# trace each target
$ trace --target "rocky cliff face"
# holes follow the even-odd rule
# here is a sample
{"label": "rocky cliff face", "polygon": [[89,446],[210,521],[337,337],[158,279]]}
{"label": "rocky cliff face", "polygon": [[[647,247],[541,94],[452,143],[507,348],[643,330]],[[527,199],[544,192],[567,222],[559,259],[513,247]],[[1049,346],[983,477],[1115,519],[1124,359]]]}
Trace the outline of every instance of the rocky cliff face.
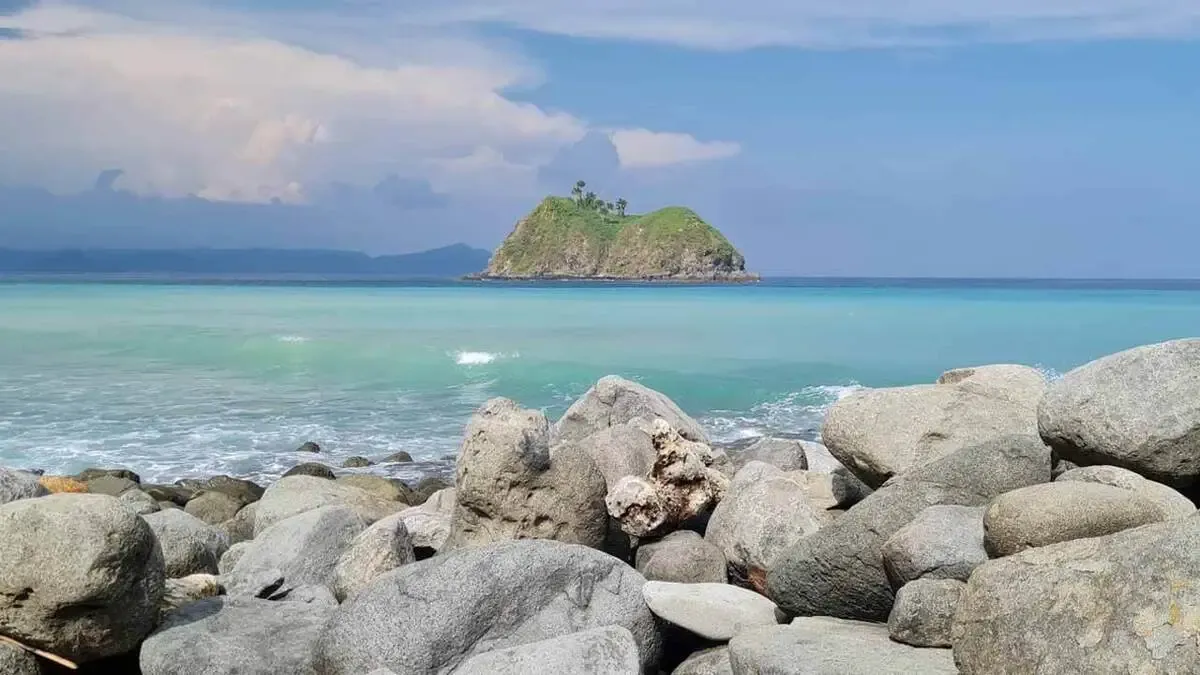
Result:
{"label": "rocky cliff face", "polygon": [[754,281],[758,276],[745,271],[745,259],[722,234],[688,208],[672,207],[641,215],[602,214],[565,198],[549,197],[523,218],[494,254],[481,278],[516,279],[618,279],[696,281]]}

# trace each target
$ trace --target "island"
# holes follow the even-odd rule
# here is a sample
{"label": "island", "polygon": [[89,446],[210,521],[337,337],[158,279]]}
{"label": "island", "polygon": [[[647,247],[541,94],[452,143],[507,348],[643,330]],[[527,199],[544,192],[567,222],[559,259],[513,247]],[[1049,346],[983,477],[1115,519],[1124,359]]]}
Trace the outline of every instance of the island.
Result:
{"label": "island", "polygon": [[737,283],[758,281],[758,275],[746,271],[744,256],[718,231],[687,207],[673,206],[642,214],[626,214],[627,203],[623,198],[609,203],[588,190],[584,181],[577,181],[570,197],[549,196],[520,221],[492,256],[485,270],[469,278],[488,280],[615,280]]}

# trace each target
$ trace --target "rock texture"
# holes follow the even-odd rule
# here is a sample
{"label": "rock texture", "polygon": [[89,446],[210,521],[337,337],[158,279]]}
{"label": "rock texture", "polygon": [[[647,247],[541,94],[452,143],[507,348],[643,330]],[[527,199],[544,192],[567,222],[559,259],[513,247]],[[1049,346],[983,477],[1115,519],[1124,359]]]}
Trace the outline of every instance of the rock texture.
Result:
{"label": "rock texture", "polygon": [[629,630],[620,626],[605,626],[529,644],[486,652],[471,658],[454,670],[454,675],[527,675],[531,673],[552,673],[590,675],[639,675],[641,668],[638,646]]}
{"label": "rock texture", "polygon": [[161,551],[150,527],[113,497],[83,494],[59,494],[36,499],[24,499],[0,506],[0,627],[0,633],[80,663],[128,652],[156,625],[164,581],[164,565]]}
{"label": "rock texture", "polygon": [[966,582],[974,569],[989,560],[984,544],[984,507],[946,506],[929,506],[923,510],[909,523],[897,531],[883,543],[881,552],[884,569],[895,590],[907,584],[918,579],[954,579]]}
{"label": "rock texture", "polygon": [[752,591],[721,583],[677,583],[649,581],[642,587],[642,593],[648,607],[659,618],[708,640],[724,642],[746,629],[758,626],[777,624],[782,616],[772,601]]}
{"label": "rock texture", "polygon": [[234,518],[245,504],[241,499],[223,492],[211,491],[202,491],[189,501],[184,508],[185,512],[211,525],[218,525]]}
{"label": "rock texture", "polygon": [[730,663],[729,650],[727,646],[723,646],[706,649],[692,654],[671,672],[671,675],[732,675],[732,667]]}
{"label": "rock texture", "polygon": [[1017,488],[1050,480],[1050,452],[1039,440],[1025,435],[1001,438],[960,450],[939,460],[914,469],[887,484],[820,531],[800,540],[778,557],[769,570],[767,581],[768,595],[786,611],[795,615],[821,615],[881,622],[887,618],[893,603],[893,588],[883,568],[881,548],[885,541],[931,505],[983,505],[995,496]]}
{"label": "rock texture", "polygon": [[1200,386],[1200,339],[1186,339],[1138,347],[1093,361],[1069,372],[1050,386],[1038,409],[1038,425],[1043,438],[1058,456],[1081,466],[1100,464],[1124,467],[1150,479],[1181,489],[1192,488],[1200,477]]}
{"label": "rock texture", "polygon": [[255,508],[255,520],[254,531],[256,536],[277,523],[296,515],[326,506],[349,506],[368,524],[373,523],[404,508],[404,504],[379,497],[360,489],[333,481],[309,476],[283,477],[267,489]]}
{"label": "rock texture", "polygon": [[1129,530],[1105,537],[1082,539],[1034,549],[984,564],[971,576],[956,615],[954,630],[954,654],[960,669],[966,675],[1020,673],[1186,673],[1200,671],[1200,653],[1196,646],[1196,627],[1200,617],[1200,586],[1193,581],[1200,566],[1200,518],[1189,517]]}
{"label": "rock texture", "polygon": [[366,526],[361,517],[351,508],[342,506],[330,506],[303,513],[276,524],[251,541],[226,578],[225,583],[231,595],[259,595],[263,584],[273,584],[275,579],[282,578],[284,587],[293,588],[309,585],[332,587],[336,566],[344,553]]}
{"label": "rock texture", "polygon": [[1158,505],[1165,518],[1182,517],[1194,514],[1197,509],[1190,499],[1173,489],[1160,483],[1146,479],[1131,471],[1117,467],[1099,465],[1070,469],[1065,471],[1055,478],[1056,482],[1078,481],[1108,485],[1129,490]]}
{"label": "rock texture", "polygon": [[752,461],[757,461],[772,465],[784,471],[808,470],[808,464],[803,443],[799,440],[768,437],[763,437],[744,449],[736,453],[736,461],[740,468]]}
{"label": "rock texture", "polygon": [[686,583],[723,583],[727,580],[726,561],[720,550],[692,530],[681,530],[672,533],[660,540],[642,544],[636,551],[636,568],[647,580]]}
{"label": "rock texture", "polygon": [[577,441],[602,430],[626,424],[638,419],[650,422],[661,418],[688,440],[707,442],[708,438],[700,424],[686,414],[671,400],[663,394],[637,383],[618,376],[610,375],[602,378],[579,399],[573,403],[554,426],[553,436],[556,443]]}
{"label": "rock texture", "polygon": [[998,437],[1012,435],[1037,436],[1037,406],[1046,384],[1044,376],[1036,369],[1012,365],[992,365],[944,373],[937,384],[859,391],[836,402],[829,411],[822,428],[822,438],[831,453],[869,486],[878,487],[891,477],[936,460],[960,449]]}
{"label": "rock texture", "polygon": [[37,476],[27,473],[8,469],[0,467],[0,505],[18,500],[44,496],[50,493],[39,481]]}
{"label": "rock texture", "polygon": [[657,454],[651,436],[651,423],[640,417],[629,422],[602,429],[571,443],[578,451],[590,457],[603,476],[610,491],[623,478],[629,476],[644,477],[652,470]]}
{"label": "rock texture", "polygon": [[795,619],[790,625],[755,629],[739,634],[730,642],[729,651],[733,675],[879,675],[883,673],[909,673],[925,675],[953,675],[957,672],[950,650],[920,649],[890,641],[886,626],[824,617],[804,617]]}
{"label": "rock texture", "polygon": [[319,640],[317,669],[324,675],[358,675],[381,667],[412,675],[446,672],[475,654],[537,642],[592,628],[616,625],[629,629],[638,645],[641,664],[647,669],[657,664],[662,643],[654,619],[641,597],[642,577],[619,560],[590,548],[545,540],[517,540],[484,547],[457,550],[384,574],[339,608]]}
{"label": "rock texture", "polygon": [[334,570],[332,589],[339,602],[352,597],[376,578],[383,574],[415,560],[414,550],[401,514],[395,514],[373,524],[354,539],[338,561]]}
{"label": "rock texture", "polygon": [[561,447],[553,455],[550,451],[548,422],[541,412],[522,409],[511,400],[499,398],[490,401],[476,412],[467,426],[457,465],[456,505],[446,546],[450,548],[481,545],[504,540],[522,538],[552,539],[600,548],[604,545],[607,523],[604,507],[605,483],[603,477],[589,458],[580,452]]}
{"label": "rock texture", "polygon": [[0,673],[7,675],[40,675],[41,671],[37,658],[30,653],[9,645],[0,643]]}
{"label": "rock texture", "polygon": [[1166,516],[1156,503],[1143,498],[1133,491],[1102,484],[1070,481],[1028,486],[999,496],[988,507],[984,517],[985,547],[991,557],[1000,557],[1014,554],[1026,549],[1080,538],[1101,536],[1163,520]]}
{"label": "rock texture", "polygon": [[435,492],[421,505],[405,509],[399,513],[409,534],[411,544],[416,549],[425,549],[432,552],[441,550],[449,536],[456,500],[456,490],[452,487]]}
{"label": "rock texture", "polygon": [[180,578],[195,574],[217,574],[219,559],[229,547],[228,538],[222,531],[181,510],[164,510],[142,516],[158,540],[164,558],[166,574],[170,578]]}
{"label": "rock texture", "polygon": [[897,592],[895,603],[888,619],[888,632],[892,640],[917,647],[950,647],[953,621],[959,600],[966,586],[964,582],[952,579],[919,579],[906,585]]}

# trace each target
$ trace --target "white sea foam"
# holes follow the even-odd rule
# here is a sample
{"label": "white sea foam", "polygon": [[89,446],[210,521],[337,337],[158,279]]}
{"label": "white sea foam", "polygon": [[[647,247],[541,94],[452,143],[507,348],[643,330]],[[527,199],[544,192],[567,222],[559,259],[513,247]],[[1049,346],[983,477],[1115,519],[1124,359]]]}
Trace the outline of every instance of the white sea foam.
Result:
{"label": "white sea foam", "polygon": [[782,434],[807,437],[819,441],[820,426],[830,406],[837,401],[861,389],[857,382],[845,385],[826,385],[805,387],[772,400],[762,402],[744,411],[714,411],[700,420],[716,442],[733,442],[762,436]]}
{"label": "white sea foam", "polygon": [[461,350],[453,353],[453,357],[456,364],[469,366],[484,365],[490,364],[500,359],[517,358],[520,354],[506,354],[495,352]]}
{"label": "white sea foam", "polygon": [[292,335],[280,335],[275,337],[277,341],[285,343],[302,343],[309,342],[310,338],[304,336]]}

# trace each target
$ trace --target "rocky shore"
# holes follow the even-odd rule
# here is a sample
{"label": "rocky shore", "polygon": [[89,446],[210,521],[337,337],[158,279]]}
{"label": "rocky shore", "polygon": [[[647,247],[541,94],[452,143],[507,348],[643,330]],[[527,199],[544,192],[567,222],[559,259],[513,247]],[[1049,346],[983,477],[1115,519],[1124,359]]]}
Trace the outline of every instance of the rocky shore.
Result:
{"label": "rocky shore", "polygon": [[1171,673],[1200,672],[1200,523],[1193,500],[1200,480],[1200,339],[1143,346],[1089,363],[1050,383],[1035,368],[992,364],[949,371],[932,384],[861,391],[834,404],[822,428],[823,443],[768,438],[730,452],[711,445],[703,429],[664,395],[618,377],[602,378],[556,422],[504,398],[485,403],[466,425],[453,482],[432,478],[415,485],[367,473],[343,475],[318,462],[304,463],[267,487],[229,476],[150,486],[128,469],[93,469],[68,478],[0,468],[0,675],[71,672],[161,675],[354,675],[574,673],[587,674]]}

